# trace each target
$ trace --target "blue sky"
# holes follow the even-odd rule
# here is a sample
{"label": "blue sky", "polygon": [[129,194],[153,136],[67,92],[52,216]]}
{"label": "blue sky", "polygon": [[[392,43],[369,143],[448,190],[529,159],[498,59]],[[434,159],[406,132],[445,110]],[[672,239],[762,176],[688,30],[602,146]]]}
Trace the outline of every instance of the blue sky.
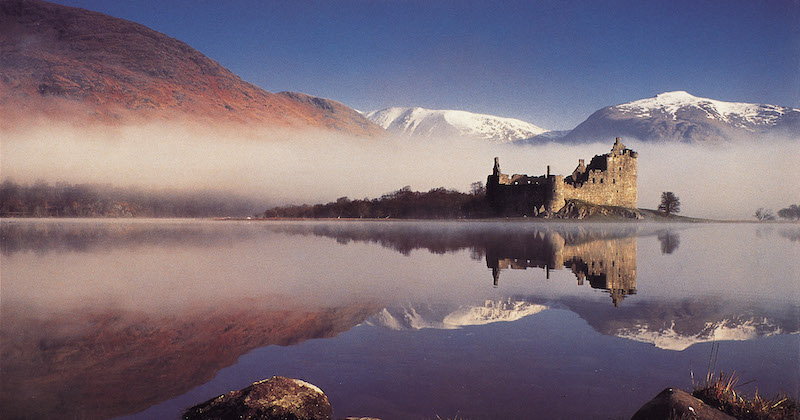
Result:
{"label": "blue sky", "polygon": [[571,129],[601,107],[649,97],[664,91],[685,90],[697,96],[729,101],[767,103],[800,108],[800,0],[636,1],[412,1],[364,0],[359,1],[57,0],[61,4],[86,8],[141,23],[191,45],[248,81],[272,92],[291,90],[334,99],[366,112],[391,106],[419,106],[435,109],[459,109],[522,119],[549,129]]}

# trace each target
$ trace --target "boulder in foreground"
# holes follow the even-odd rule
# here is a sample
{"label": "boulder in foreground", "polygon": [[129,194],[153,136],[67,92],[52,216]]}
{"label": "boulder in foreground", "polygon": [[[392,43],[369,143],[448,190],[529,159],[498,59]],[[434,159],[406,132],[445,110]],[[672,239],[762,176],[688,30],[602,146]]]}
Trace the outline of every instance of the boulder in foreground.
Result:
{"label": "boulder in foreground", "polygon": [[182,418],[186,420],[231,419],[257,419],[306,420],[330,420],[332,415],[332,408],[325,394],[315,386],[300,380],[276,376],[270,379],[257,382],[241,390],[227,393],[190,408],[184,413]]}
{"label": "boulder in foreground", "polygon": [[669,420],[686,419],[709,420],[734,420],[736,419],[708,405],[684,391],[671,388],[667,388],[661,392],[654,398],[642,406],[633,416],[631,420]]}

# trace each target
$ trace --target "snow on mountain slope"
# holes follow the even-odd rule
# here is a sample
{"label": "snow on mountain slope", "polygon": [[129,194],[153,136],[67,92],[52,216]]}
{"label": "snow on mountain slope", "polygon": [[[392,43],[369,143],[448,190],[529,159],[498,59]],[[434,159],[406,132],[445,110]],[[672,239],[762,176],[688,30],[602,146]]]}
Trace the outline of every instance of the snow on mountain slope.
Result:
{"label": "snow on mountain slope", "polygon": [[764,136],[795,138],[800,138],[800,110],[776,105],[728,102],[694,96],[684,91],[660,93],[654,97],[603,108],[597,111],[565,136],[563,140],[569,142],[595,141],[604,138],[617,136],[637,139],[650,142],[675,141],[691,143],[724,143],[745,140],[750,141],[754,138]]}
{"label": "snow on mountain slope", "polygon": [[523,301],[495,301],[487,300],[483,306],[467,307],[462,307],[451,313],[446,316],[443,321],[445,325],[454,326],[483,325],[496,322],[509,322],[516,321],[524,317],[538,313],[547,309],[547,306],[535,304]]}
{"label": "snow on mountain slope", "polygon": [[761,125],[773,126],[787,113],[798,110],[774,105],[728,102],[696,97],[684,91],[676,91],[659,94],[655,97],[636,101],[615,106],[620,110],[630,112],[637,118],[646,118],[652,116],[653,112],[659,110],[671,116],[673,120],[677,120],[679,111],[684,110],[688,107],[692,107],[702,110],[708,119],[722,121],[744,129],[752,130],[754,126]]}
{"label": "snow on mountain slope", "polygon": [[462,136],[483,139],[496,143],[506,143],[529,138],[548,132],[547,130],[521,120],[455,110],[432,110],[416,107],[410,108],[394,107],[367,113],[366,117],[390,132],[417,137],[445,137]]}
{"label": "snow on mountain slope", "polygon": [[639,325],[629,328],[619,330],[615,336],[636,341],[653,344],[657,348],[676,351],[682,351],[695,344],[714,341],[741,341],[750,340],[760,337],[781,334],[781,328],[764,319],[751,319],[743,321],[727,320],[720,322],[707,322],[703,330],[693,335],[681,334],[675,331],[674,325],[669,328],[661,330],[654,330],[646,325]]}
{"label": "snow on mountain slope", "polygon": [[521,301],[515,301],[510,300],[486,300],[483,306],[461,306],[454,310],[444,307],[432,307],[424,305],[408,306],[403,308],[385,309],[369,319],[366,323],[396,330],[411,329],[416,330],[425,328],[446,329],[455,329],[466,326],[475,325],[484,325],[496,322],[511,322],[547,310],[547,306]]}

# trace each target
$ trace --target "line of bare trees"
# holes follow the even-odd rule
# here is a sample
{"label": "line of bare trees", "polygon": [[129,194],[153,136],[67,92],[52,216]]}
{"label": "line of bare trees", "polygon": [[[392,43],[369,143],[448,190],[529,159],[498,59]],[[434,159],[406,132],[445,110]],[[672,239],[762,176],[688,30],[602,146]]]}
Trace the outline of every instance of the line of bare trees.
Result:
{"label": "line of bare trees", "polygon": [[[788,207],[778,210],[777,216],[781,218],[790,221],[800,221],[800,208],[797,204],[793,204]],[[754,214],[754,217],[760,221],[770,221],[776,219],[775,215],[772,209],[758,208]]]}

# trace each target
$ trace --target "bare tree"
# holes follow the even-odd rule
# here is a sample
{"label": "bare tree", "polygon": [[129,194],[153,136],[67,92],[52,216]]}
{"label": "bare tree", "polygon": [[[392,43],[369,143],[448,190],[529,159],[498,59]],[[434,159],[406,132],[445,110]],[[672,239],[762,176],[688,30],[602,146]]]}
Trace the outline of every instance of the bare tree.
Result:
{"label": "bare tree", "polygon": [[673,213],[680,213],[680,201],[678,197],[672,192],[662,192],[661,197],[661,202],[658,207],[658,210],[662,212],[667,216]]}
{"label": "bare tree", "polygon": [[477,182],[473,182],[470,186],[470,192],[472,195],[479,196],[484,196],[486,193],[486,189],[483,183],[484,182],[479,181]]}
{"label": "bare tree", "polygon": [[755,211],[754,217],[758,219],[760,221],[765,221],[774,220],[775,218],[772,209],[768,209],[760,208]]}

